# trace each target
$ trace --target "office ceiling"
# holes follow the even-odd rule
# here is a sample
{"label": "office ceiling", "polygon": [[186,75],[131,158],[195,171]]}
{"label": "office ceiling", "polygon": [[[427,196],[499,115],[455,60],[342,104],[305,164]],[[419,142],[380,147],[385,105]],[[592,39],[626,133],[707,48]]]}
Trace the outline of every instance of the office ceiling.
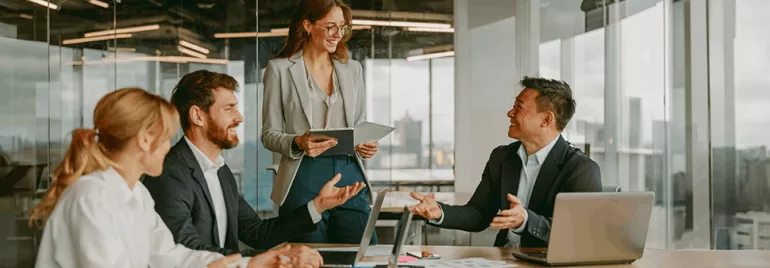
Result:
{"label": "office ceiling", "polygon": [[[15,25],[17,29],[17,39],[45,42],[49,40],[51,45],[61,45],[63,40],[83,37],[85,33],[110,29],[157,24],[161,26],[159,30],[136,33],[130,38],[117,40],[117,47],[131,47],[142,53],[155,54],[179,54],[176,48],[180,39],[190,40],[212,50],[212,55],[224,56],[226,44],[230,50],[227,55],[238,55],[240,48],[253,46],[256,41],[252,38],[227,40],[214,38],[214,33],[267,31],[287,26],[296,1],[288,0],[227,0],[101,0],[109,4],[108,8],[99,7],[86,0],[54,0],[50,2],[60,6],[59,10],[51,10],[26,0],[0,0],[0,23]],[[392,27],[375,27],[370,30],[355,31],[349,44],[353,47],[371,48],[373,41],[375,49],[368,49],[368,53],[375,52],[376,57],[404,57],[409,50],[424,47],[452,44],[454,36],[450,33],[429,33],[407,32],[402,28]],[[365,15],[367,19],[413,21],[417,18],[427,18],[419,21],[451,23],[453,11],[453,0],[348,0],[349,5],[360,15]],[[101,41],[67,45],[67,47],[106,50],[108,46],[114,46],[115,42]],[[283,37],[260,38],[260,45],[274,51],[283,41]],[[47,22],[50,18],[50,30]]]}

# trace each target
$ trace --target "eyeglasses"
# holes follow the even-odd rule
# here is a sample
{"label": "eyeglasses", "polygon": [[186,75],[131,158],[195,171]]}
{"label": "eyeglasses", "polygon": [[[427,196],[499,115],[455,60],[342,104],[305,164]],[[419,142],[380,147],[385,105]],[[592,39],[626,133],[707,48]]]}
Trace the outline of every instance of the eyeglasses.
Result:
{"label": "eyeglasses", "polygon": [[318,25],[327,29],[327,36],[331,37],[338,33],[342,36],[346,36],[351,33],[352,29],[353,28],[349,25],[342,25],[336,26],[334,25],[326,26]]}

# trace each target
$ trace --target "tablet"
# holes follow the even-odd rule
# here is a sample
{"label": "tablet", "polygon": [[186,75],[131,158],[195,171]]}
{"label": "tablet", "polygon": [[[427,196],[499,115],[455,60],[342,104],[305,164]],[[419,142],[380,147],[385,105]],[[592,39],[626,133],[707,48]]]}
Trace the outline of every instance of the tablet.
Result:
{"label": "tablet", "polygon": [[329,149],[320,155],[318,156],[350,156],[355,155],[354,132],[354,128],[337,128],[339,129],[310,130],[311,135],[326,136],[326,137],[335,138],[337,141],[337,145]]}

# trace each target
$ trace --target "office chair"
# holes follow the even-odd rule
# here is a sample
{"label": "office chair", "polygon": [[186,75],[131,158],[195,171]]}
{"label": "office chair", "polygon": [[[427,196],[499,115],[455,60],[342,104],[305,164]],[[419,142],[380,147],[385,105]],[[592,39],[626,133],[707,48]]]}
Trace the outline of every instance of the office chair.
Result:
{"label": "office chair", "polygon": [[266,168],[266,170],[272,171],[274,175],[277,175],[279,168],[279,164],[273,164]]}

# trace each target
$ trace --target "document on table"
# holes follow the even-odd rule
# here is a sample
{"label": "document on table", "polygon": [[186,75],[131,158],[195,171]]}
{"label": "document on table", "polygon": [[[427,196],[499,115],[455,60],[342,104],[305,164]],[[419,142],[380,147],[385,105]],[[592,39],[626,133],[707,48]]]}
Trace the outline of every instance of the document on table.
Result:
{"label": "document on table", "polygon": [[412,262],[407,263],[408,265],[421,266],[428,268],[458,268],[462,267],[479,268],[508,268],[517,267],[517,265],[513,264],[506,263],[505,261],[495,261],[489,260],[482,258],[465,258],[467,259],[443,260],[420,260]]}
{"label": "document on table", "polygon": [[[384,256],[390,256],[392,251],[393,247],[392,245],[374,245],[368,247],[366,251],[365,256],[369,257]],[[333,247],[329,248],[317,248],[318,251],[329,251],[350,252],[357,252],[359,249],[359,247]]]}
{"label": "document on table", "polygon": [[373,142],[378,141],[390,134],[396,128],[366,121],[359,124],[354,127],[354,136],[355,144],[360,144],[368,142]]}

